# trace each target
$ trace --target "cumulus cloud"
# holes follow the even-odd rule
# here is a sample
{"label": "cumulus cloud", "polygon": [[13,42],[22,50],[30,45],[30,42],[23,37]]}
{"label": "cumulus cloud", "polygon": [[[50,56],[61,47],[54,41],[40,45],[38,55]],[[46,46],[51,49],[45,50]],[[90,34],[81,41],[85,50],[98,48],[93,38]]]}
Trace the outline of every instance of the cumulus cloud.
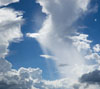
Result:
{"label": "cumulus cloud", "polygon": [[20,38],[24,35],[21,33],[21,25],[23,21],[22,17],[22,13],[17,11],[12,10],[14,9],[8,8],[4,8],[0,9],[0,58],[6,57],[4,56],[7,55],[9,51],[8,48],[8,47],[11,41],[12,42],[17,42],[21,40]]}
{"label": "cumulus cloud", "polygon": [[77,34],[77,36],[75,36],[69,37],[73,40],[73,44],[76,48],[77,46],[78,51],[80,51],[80,52],[84,50],[85,50],[85,53],[88,49],[89,51],[91,47],[90,48],[90,43],[93,41],[89,40],[88,39],[88,35],[86,34]]}
{"label": "cumulus cloud", "polygon": [[100,46],[99,48],[100,45],[98,44],[96,44],[92,47],[91,45],[93,41],[89,40],[88,41],[88,36],[90,35],[85,34],[77,33],[77,35],[69,37],[71,40],[72,38],[73,43],[72,41],[73,44],[81,54],[81,56],[82,54],[85,60],[86,60],[87,64],[97,65],[100,64],[100,53],[99,55],[100,49],[99,50]]}
{"label": "cumulus cloud", "polygon": [[[6,60],[5,59],[1,59],[0,62],[0,89],[85,89],[84,87],[82,88],[82,84],[79,84],[78,81],[73,81],[73,79],[69,78],[60,79],[52,81],[48,80],[44,80],[42,77],[42,70],[41,70],[38,68],[26,68],[22,67],[17,70],[16,69],[12,69],[12,64]],[[90,87],[89,89],[91,89]]]}
{"label": "cumulus cloud", "polygon": [[[42,70],[41,70],[38,68],[24,68],[22,67],[17,70],[16,69],[12,69],[12,64],[6,60],[5,59],[1,59],[0,62],[0,89],[99,89],[99,86],[97,85],[92,85],[90,86],[89,84],[89,86],[83,83],[85,82],[90,84],[89,80],[90,81],[93,83],[99,83],[97,77],[93,76],[95,75],[99,77],[100,73],[100,71],[98,70],[94,71],[93,73],[91,72],[87,74],[84,74],[80,79],[81,81],[80,82],[76,81],[73,81],[73,79],[69,78],[60,79],[52,81],[48,80],[44,80],[42,77]],[[82,77],[85,76],[84,78]]]}
{"label": "cumulus cloud", "polygon": [[[2,67],[0,66],[0,89],[73,89],[73,87],[71,81],[67,79],[63,79],[52,81],[44,80],[42,77],[42,71],[38,68],[23,68],[23,67],[17,70],[13,69],[12,68],[12,64],[7,61],[8,60],[2,59],[0,61],[0,65],[3,65]],[[7,71],[2,71],[5,70]],[[70,81],[70,85],[69,83]]]}
{"label": "cumulus cloud", "polygon": [[91,60],[91,59],[98,60],[99,62],[100,58],[100,57],[98,53],[92,53],[89,55],[85,56],[86,59]]}
{"label": "cumulus cloud", "polygon": [[12,3],[19,2],[19,0],[0,0],[0,6],[5,6]]}
{"label": "cumulus cloud", "polygon": [[[39,82],[41,79],[41,75],[42,71],[41,70],[37,68],[38,69],[30,68],[26,69],[28,68],[20,68],[18,71],[10,68],[12,67],[11,62],[10,64],[7,60],[1,59],[0,61],[0,65],[3,65],[1,66],[3,67],[0,66],[0,89],[6,89],[4,88],[9,89],[39,89],[34,87],[35,85],[34,86],[35,82],[37,85],[41,82]],[[5,70],[7,71],[4,71]]]}
{"label": "cumulus cloud", "polygon": [[93,48],[94,52],[100,52],[100,44],[96,44]]}

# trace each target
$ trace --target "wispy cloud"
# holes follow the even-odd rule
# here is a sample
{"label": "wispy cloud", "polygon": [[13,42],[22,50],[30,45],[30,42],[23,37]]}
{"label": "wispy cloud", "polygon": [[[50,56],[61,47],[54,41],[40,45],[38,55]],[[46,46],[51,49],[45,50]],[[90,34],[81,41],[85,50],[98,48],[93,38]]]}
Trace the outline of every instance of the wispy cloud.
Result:
{"label": "wispy cloud", "polygon": [[47,59],[53,59],[55,57],[48,55],[41,55],[39,56]]}
{"label": "wispy cloud", "polygon": [[[23,18],[22,17],[23,13],[21,12],[16,11],[10,8],[8,8],[4,7],[6,8],[1,8],[0,11],[0,58],[4,58],[8,53],[9,52],[8,47],[11,41],[12,42],[17,42],[21,40],[22,39],[20,39],[23,35],[21,31],[21,26],[23,22]],[[18,0],[0,0],[0,5],[3,6],[1,5],[6,5],[14,2],[18,2]]]}
{"label": "wispy cloud", "polygon": [[0,0],[0,6],[4,6],[8,5],[12,3],[19,2],[19,0]]}

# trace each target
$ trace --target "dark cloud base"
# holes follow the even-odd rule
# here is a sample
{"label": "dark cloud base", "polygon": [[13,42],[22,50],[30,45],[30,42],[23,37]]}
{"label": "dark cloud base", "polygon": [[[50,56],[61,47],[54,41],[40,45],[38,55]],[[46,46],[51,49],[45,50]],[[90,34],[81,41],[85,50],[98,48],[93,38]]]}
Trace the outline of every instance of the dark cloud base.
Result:
{"label": "dark cloud base", "polygon": [[95,71],[82,75],[82,78],[81,76],[80,81],[81,83],[94,84],[100,84],[100,70],[93,70]]}

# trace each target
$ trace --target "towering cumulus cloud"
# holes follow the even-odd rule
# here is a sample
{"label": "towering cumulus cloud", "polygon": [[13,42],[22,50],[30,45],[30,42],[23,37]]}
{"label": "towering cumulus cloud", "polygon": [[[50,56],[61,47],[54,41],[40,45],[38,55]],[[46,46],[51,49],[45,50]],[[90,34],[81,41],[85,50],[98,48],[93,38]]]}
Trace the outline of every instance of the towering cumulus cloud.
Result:
{"label": "towering cumulus cloud", "polygon": [[[47,16],[46,20],[44,22],[42,27],[39,31],[37,35],[33,34],[28,34],[28,36],[36,38],[40,44],[44,52],[44,53],[48,54],[49,53],[54,56],[54,58],[57,60],[54,60],[60,73],[63,73],[60,75],[66,76],[70,76],[72,73],[73,75],[72,70],[72,69],[77,67],[79,65],[84,65],[84,59],[81,54],[81,52],[80,54],[74,46],[73,47],[72,41],[69,37],[75,35],[77,31],[75,27],[75,24],[80,17],[87,11],[90,0],[37,0],[37,4],[38,2],[42,7],[42,12],[46,14]],[[58,65],[60,65],[67,65],[69,66],[64,66],[62,67]],[[66,73],[69,71],[71,71],[72,72]]]}
{"label": "towering cumulus cloud", "polygon": [[20,27],[21,29],[21,25],[23,21],[22,17],[22,13],[20,12],[14,11],[13,9],[7,8],[1,8],[0,11],[0,58],[4,58],[6,54],[7,55],[9,51],[8,49],[7,49],[9,45],[10,42],[17,42],[21,40],[19,39],[23,36],[21,32],[21,31]]}

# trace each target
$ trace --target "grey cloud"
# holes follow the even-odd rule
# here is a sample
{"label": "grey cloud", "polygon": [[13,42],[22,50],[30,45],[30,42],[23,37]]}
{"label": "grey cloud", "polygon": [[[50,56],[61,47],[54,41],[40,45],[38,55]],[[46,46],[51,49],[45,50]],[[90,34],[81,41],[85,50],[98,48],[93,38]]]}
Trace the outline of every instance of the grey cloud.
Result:
{"label": "grey cloud", "polygon": [[94,84],[100,84],[100,70],[95,70],[92,72],[90,72],[86,74],[82,75],[81,79],[80,77],[80,81],[81,83]]}
{"label": "grey cloud", "polygon": [[68,64],[59,64],[60,67],[64,67],[69,65]]}
{"label": "grey cloud", "polygon": [[0,59],[0,73],[4,73],[10,71],[12,66],[12,64],[7,61],[3,59]]}

